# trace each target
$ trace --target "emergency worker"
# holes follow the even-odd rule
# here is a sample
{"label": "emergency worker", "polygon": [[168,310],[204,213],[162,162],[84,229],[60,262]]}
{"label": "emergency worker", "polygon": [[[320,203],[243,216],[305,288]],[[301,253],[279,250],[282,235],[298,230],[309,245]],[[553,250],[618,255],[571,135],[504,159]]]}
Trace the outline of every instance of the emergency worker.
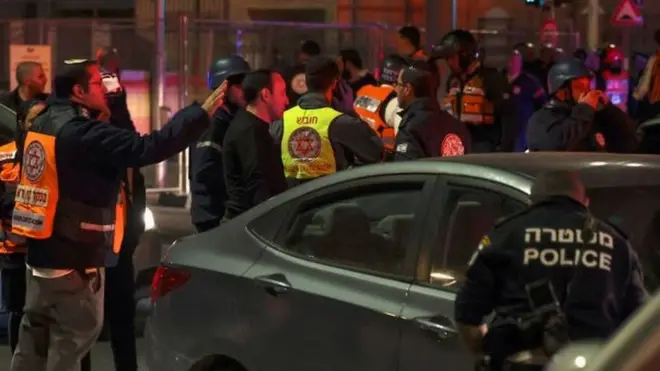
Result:
{"label": "emergency worker", "polygon": [[636,124],[624,112],[609,103],[607,97],[601,90],[591,90],[592,72],[576,59],[570,59],[558,63],[551,69],[548,80],[550,100],[530,118],[527,130],[527,143],[529,151],[604,151],[620,153],[629,153],[636,151],[637,143],[635,128]]}
{"label": "emergency worker", "polygon": [[271,132],[276,142],[281,144],[282,160],[287,183],[291,187],[322,176],[328,175],[355,165],[376,163],[382,159],[383,147],[379,137],[360,119],[340,112],[331,107],[333,92],[339,82],[340,76],[337,64],[333,59],[322,57],[314,57],[307,62],[305,73],[309,91],[298,102],[296,106],[284,112],[283,120],[272,123]]}
{"label": "emergency worker", "polygon": [[90,118],[88,113],[93,110],[109,116],[100,68],[95,61],[85,60],[67,61],[53,81],[53,94],[46,109],[37,117],[26,135],[22,160],[22,172],[16,192],[11,232],[28,238],[25,312],[21,324],[18,346],[12,360],[11,371],[59,370],[72,371],[80,369],[80,361],[93,345],[99,335],[103,322],[105,267],[114,264],[121,248],[126,221],[126,189],[123,183],[127,169],[158,163],[174,155],[200,136],[209,124],[209,116],[213,114],[224,94],[224,85],[213,93],[202,105],[194,104],[184,109],[160,130],[145,136]]}
{"label": "emergency worker", "polygon": [[382,61],[380,68],[380,77],[377,85],[368,85],[359,90],[354,105],[355,110],[359,117],[364,121],[372,128],[381,139],[385,150],[389,154],[394,154],[394,143],[401,117],[398,113],[400,109],[396,97],[396,93],[395,88],[400,71],[409,65],[408,61],[398,55],[390,55]]}
{"label": "emergency worker", "polygon": [[628,103],[631,92],[631,79],[629,73],[623,68],[624,56],[621,50],[614,45],[610,45],[604,49],[599,71],[596,77],[596,88],[604,92],[611,103],[619,108],[624,112],[628,112]]}
{"label": "emergency worker", "polygon": [[[135,325],[136,305],[134,297],[135,281],[133,259],[133,255],[144,230],[144,214],[146,207],[146,190],[144,178],[139,168],[129,168],[123,179],[123,184],[126,195],[126,220],[121,249],[118,257],[110,256],[114,263],[106,270],[105,303],[104,312],[116,369],[123,371],[137,371],[137,352],[135,334]],[[129,111],[126,91],[120,80],[120,58],[116,48],[100,48],[95,55],[100,68],[109,113],[109,117],[101,118],[116,127],[136,132],[137,131]],[[89,352],[81,362],[81,371],[91,371],[91,357]]]}
{"label": "emergency worker", "polygon": [[465,125],[446,112],[442,111],[438,103],[433,97],[433,89],[432,72],[427,63],[416,61],[412,65],[401,70],[398,77],[396,87],[396,95],[399,106],[403,109],[400,113],[402,118],[396,137],[396,143],[395,161],[410,160],[429,157],[462,155],[469,152],[470,144],[469,132]]}
{"label": "emergency worker", "polygon": [[218,88],[223,82],[227,81],[227,93],[224,105],[217,110],[213,118],[213,125],[205,132],[197,143],[191,147],[189,176],[191,187],[191,216],[192,222],[200,233],[214,228],[219,225],[225,214],[225,204],[227,200],[227,193],[224,174],[223,155],[223,142],[230,123],[236,115],[245,105],[241,84],[245,76],[251,69],[247,61],[236,54],[216,60],[210,67],[208,77],[208,88],[212,91]]}
{"label": "emergency worker", "polygon": [[451,71],[447,84],[447,93],[443,101],[443,108],[459,120],[468,126],[472,140],[472,151],[477,153],[498,151],[509,152],[514,150],[516,134],[516,123],[510,86],[504,77],[497,70],[484,68],[477,59],[477,43],[473,35],[465,30],[454,30],[444,36],[432,50],[431,59],[445,59]]}
{"label": "emergency worker", "polygon": [[[626,236],[614,226],[597,219],[590,213],[585,189],[577,173],[561,171],[538,174],[531,191],[532,207],[496,224],[494,231],[484,236],[469,264],[464,285],[459,290],[455,303],[455,317],[459,332],[470,349],[480,358],[488,356],[490,363],[482,369],[496,370],[541,370],[549,357],[568,342],[590,339],[606,339],[643,303],[647,295],[644,287],[641,265]],[[496,317],[485,328],[485,317],[494,312]]]}
{"label": "emergency worker", "polygon": [[25,128],[46,106],[43,102],[36,100],[23,102],[17,111],[17,123],[16,140],[6,144],[0,147],[0,262],[1,302],[3,311],[9,314],[7,326],[10,349],[13,354],[18,343],[19,328],[25,303],[26,279],[25,257],[26,247],[26,240],[21,236],[13,234],[11,230],[11,218],[13,211],[15,194],[20,174],[20,150],[21,146],[20,142],[24,138]]}
{"label": "emergency worker", "polygon": [[417,27],[409,25],[410,26],[405,26],[399,29],[397,41],[396,45],[397,53],[404,58],[409,58],[415,60],[427,60],[428,57],[421,47],[421,33]]}
{"label": "emergency worker", "polygon": [[514,50],[510,56],[507,69],[507,78],[512,87],[512,98],[514,102],[514,108],[516,116],[517,133],[515,147],[515,152],[524,152],[527,148],[526,140],[527,126],[529,119],[537,110],[541,108],[546,101],[547,97],[545,90],[537,79],[523,70],[523,60],[522,55],[519,50]]}

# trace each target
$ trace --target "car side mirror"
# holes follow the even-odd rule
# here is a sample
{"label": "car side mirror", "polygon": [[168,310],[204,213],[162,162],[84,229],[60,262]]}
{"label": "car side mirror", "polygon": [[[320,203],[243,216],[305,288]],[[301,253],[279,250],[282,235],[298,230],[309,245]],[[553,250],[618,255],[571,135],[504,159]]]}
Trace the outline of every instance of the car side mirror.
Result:
{"label": "car side mirror", "polygon": [[585,369],[603,346],[603,342],[597,341],[577,342],[571,343],[562,349],[552,357],[551,361],[547,364],[544,370],[547,371],[576,371]]}

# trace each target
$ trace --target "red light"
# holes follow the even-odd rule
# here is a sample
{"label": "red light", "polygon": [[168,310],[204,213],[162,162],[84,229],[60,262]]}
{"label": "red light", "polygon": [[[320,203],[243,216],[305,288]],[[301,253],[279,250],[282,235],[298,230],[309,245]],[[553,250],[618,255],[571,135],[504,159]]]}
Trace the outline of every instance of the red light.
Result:
{"label": "red light", "polygon": [[190,279],[190,273],[180,268],[170,267],[161,265],[157,269],[154,275],[151,286],[151,302],[153,303],[158,299],[163,297],[170,292],[180,287]]}

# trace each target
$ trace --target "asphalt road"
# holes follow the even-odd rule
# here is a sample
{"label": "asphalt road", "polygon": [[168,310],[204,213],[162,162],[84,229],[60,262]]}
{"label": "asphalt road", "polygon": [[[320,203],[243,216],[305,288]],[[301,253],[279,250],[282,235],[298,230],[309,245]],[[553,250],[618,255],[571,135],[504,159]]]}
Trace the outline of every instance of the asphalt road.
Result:
{"label": "asphalt road", "polygon": [[[112,353],[109,342],[99,342],[92,351],[92,371],[115,371]],[[11,360],[9,346],[4,345],[0,347],[0,370],[8,370]],[[149,371],[144,363],[144,359],[140,356],[139,361],[139,371]],[[138,339],[138,354],[142,355],[143,343],[142,339]]]}

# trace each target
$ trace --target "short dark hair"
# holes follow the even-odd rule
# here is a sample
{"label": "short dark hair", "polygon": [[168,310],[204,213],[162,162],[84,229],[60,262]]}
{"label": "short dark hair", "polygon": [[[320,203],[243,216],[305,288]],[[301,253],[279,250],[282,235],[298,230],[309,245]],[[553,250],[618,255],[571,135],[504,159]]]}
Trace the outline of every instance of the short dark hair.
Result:
{"label": "short dark hair", "polygon": [[402,83],[411,85],[414,94],[416,98],[429,97],[432,95],[433,79],[433,73],[429,65],[424,61],[414,60],[411,65],[403,70],[402,79]]}
{"label": "short dark hair", "polygon": [[265,89],[272,90],[273,82],[273,71],[269,69],[257,69],[246,74],[242,82],[243,96],[247,104],[251,104],[257,101],[262,90]]}
{"label": "short dark hair", "polygon": [[321,54],[321,50],[320,45],[316,42],[312,40],[306,40],[301,43],[300,50],[300,52],[310,56],[317,56]]}
{"label": "short dark hair", "polygon": [[40,67],[42,66],[41,63],[33,61],[23,61],[18,64],[15,73],[15,78],[18,85],[22,85],[24,81],[31,72],[33,68]]}
{"label": "short dark hair", "polygon": [[537,175],[531,187],[530,197],[533,203],[542,202],[554,197],[568,197],[572,198],[584,188],[583,184],[578,173],[574,171],[557,170],[553,171],[542,172]]}
{"label": "short dark hair", "polygon": [[355,66],[356,68],[361,69],[363,68],[363,62],[361,57],[357,49],[351,48],[347,49],[343,49],[340,51],[340,55],[344,62],[349,62]]}
{"label": "short dark hair", "polygon": [[305,69],[306,84],[309,92],[323,93],[326,92],[339,77],[339,69],[335,60],[331,58],[318,56],[316,57],[312,57],[307,63]]}
{"label": "short dark hair", "polygon": [[403,38],[409,41],[415,48],[419,49],[421,46],[421,34],[418,28],[414,26],[405,26],[399,29],[398,34]]}
{"label": "short dark hair", "polygon": [[88,88],[91,76],[89,68],[98,64],[95,60],[81,59],[83,60],[77,60],[65,61],[64,67],[60,69],[53,81],[53,93],[55,97],[62,98],[67,98],[71,96],[72,90],[75,85],[80,85],[85,88]]}

